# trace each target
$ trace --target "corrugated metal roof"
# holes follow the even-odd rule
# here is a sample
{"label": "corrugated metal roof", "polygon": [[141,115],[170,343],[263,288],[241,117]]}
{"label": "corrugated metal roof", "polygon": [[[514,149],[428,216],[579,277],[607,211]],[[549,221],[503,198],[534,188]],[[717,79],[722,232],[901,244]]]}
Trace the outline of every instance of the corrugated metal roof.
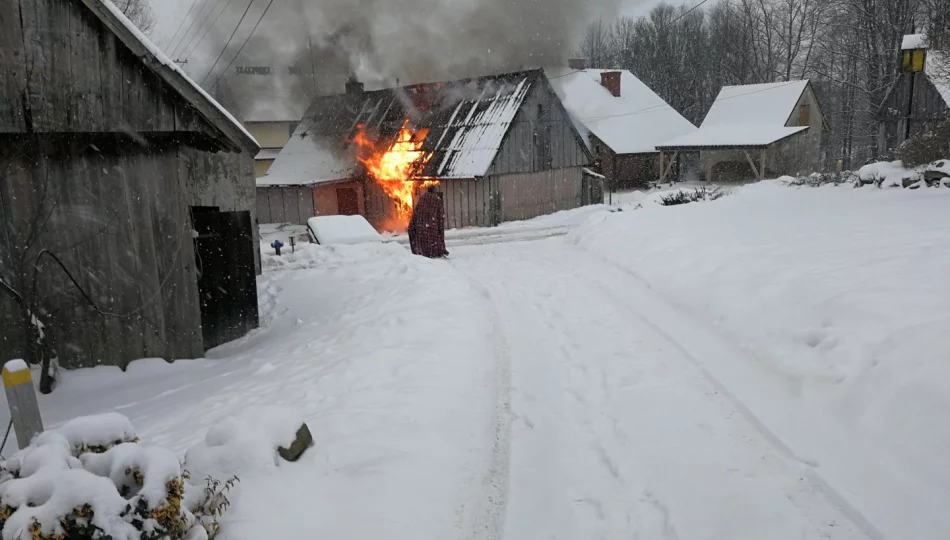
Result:
{"label": "corrugated metal roof", "polygon": [[359,168],[350,142],[361,124],[379,140],[394,139],[408,117],[415,129],[429,129],[421,147],[430,157],[416,176],[450,179],[479,177],[487,173],[516,115],[532,86],[543,74],[540,69],[457,81],[320,97],[310,107],[301,123],[262,181],[272,177],[283,185],[308,185],[355,176]]}
{"label": "corrugated metal roof", "polygon": [[440,90],[441,98],[435,114],[423,120],[422,125],[430,130],[422,146],[423,151],[429,153],[431,157],[419,175],[425,177],[450,178],[472,178],[485,175],[493,161],[513,120],[539,72],[515,74],[509,76],[485,78],[444,86]]}

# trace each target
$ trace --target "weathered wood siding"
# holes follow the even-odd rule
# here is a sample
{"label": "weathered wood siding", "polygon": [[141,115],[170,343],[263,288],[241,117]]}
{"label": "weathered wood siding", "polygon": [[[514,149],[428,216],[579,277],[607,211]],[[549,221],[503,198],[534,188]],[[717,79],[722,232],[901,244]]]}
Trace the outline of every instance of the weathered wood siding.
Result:
{"label": "weathered wood siding", "polygon": [[477,226],[482,227],[497,225],[500,219],[497,215],[497,211],[493,211],[493,202],[497,196],[493,197],[492,183],[489,177],[477,180],[446,180],[439,183],[438,190],[443,193],[447,228],[457,228]]}
{"label": "weathered wood siding", "polygon": [[540,78],[534,85],[517,114],[503,143],[487,175],[529,172],[567,167],[586,166],[591,165],[591,158],[561,102],[545,78]]}
{"label": "weathered wood siding", "polygon": [[[31,262],[43,248],[57,255],[105,314],[97,313],[51,260],[44,257],[37,284],[42,296],[39,306],[61,364],[69,367],[125,363],[141,357],[190,358],[203,356],[200,307],[190,206],[210,206],[256,214],[253,155],[213,151],[237,146],[187,102],[180,89],[153,72],[114,35],[87,6],[76,0],[0,0],[0,163],[0,223],[5,256],[0,258],[0,272],[11,277],[17,258]],[[5,357],[21,356],[24,346],[21,322],[9,296],[0,293],[0,346]],[[27,224],[40,219],[41,231],[22,243]],[[255,233],[247,239],[257,252],[259,245]],[[37,200],[51,206],[36,209]]]}
{"label": "weathered wood siding", "polygon": [[928,131],[944,121],[950,120],[950,107],[924,72],[902,73],[883,108],[883,120],[880,127],[878,144],[880,153],[886,154],[896,149],[908,138]]}
{"label": "weathered wood siding", "polygon": [[3,0],[0,4],[0,94],[0,133],[41,132],[200,132],[214,130],[156,75],[147,68],[80,2],[73,0]]}
{"label": "weathered wood siding", "polygon": [[308,219],[315,216],[314,208],[313,187],[257,187],[258,214],[260,223],[282,223],[305,224]]}
{"label": "weathered wood siding", "polygon": [[[0,164],[7,174],[0,175],[0,222],[6,226],[6,249],[11,244],[21,246],[39,207],[49,217],[28,250],[26,260],[33,260],[43,248],[56,254],[99,307],[116,316],[102,316],[81,298],[62,270],[47,257],[38,274],[39,305],[61,364],[68,367],[93,366],[101,363],[122,365],[141,357],[192,358],[203,356],[194,250],[189,215],[189,179],[181,173],[179,151],[175,148],[153,148],[146,155],[132,145],[96,145],[101,151],[90,151],[88,142],[39,139],[26,148],[7,137],[0,137]],[[24,342],[21,328],[12,299],[0,294],[0,337],[4,359],[22,355]],[[4,275],[11,275],[11,257],[2,258]]]}
{"label": "weathered wood siding", "polygon": [[583,205],[583,181],[582,166],[544,171],[500,175],[491,179],[499,185],[501,221],[524,220],[564,210],[577,208]]}

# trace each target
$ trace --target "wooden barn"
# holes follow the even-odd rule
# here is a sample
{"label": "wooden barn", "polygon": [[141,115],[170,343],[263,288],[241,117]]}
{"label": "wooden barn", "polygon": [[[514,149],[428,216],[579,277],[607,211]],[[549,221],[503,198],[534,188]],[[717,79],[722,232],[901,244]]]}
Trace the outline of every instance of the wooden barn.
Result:
{"label": "wooden barn", "polygon": [[258,206],[262,222],[305,222],[309,216],[332,214],[362,214],[379,230],[391,229],[398,220],[396,203],[368,175],[357,159],[353,141],[358,129],[366,129],[379,141],[394,141],[407,123],[420,135],[418,149],[425,157],[411,175],[414,179],[436,181],[446,204],[447,227],[492,226],[506,221],[526,219],[604,200],[601,178],[584,172],[593,158],[542,69],[456,81],[368,91],[358,83],[349,83],[344,94],[320,97],[312,104],[300,125],[265,177],[258,179]]}
{"label": "wooden barn", "polygon": [[227,111],[205,93],[136,29],[111,3],[100,0],[2,0],[0,8],[0,210],[0,359],[54,357],[64,366],[124,365],[142,356],[172,359],[203,357],[206,349],[243,335],[258,324],[255,269],[259,268],[253,159],[260,146]]}
{"label": "wooden barn", "polygon": [[568,69],[547,71],[555,89],[583,135],[599,164],[599,171],[604,174],[614,189],[646,188],[659,179],[659,155],[656,145],[693,132],[698,129],[628,70],[587,69],[583,60],[575,58]]}
{"label": "wooden barn", "polygon": [[812,86],[806,79],[781,82],[723,87],[699,128],[694,132],[659,144],[661,182],[677,176],[679,180],[691,181],[734,182],[755,180],[782,175],[806,174],[820,170],[822,161],[821,144],[823,134],[828,128]]}
{"label": "wooden barn", "polygon": [[882,107],[879,137],[879,150],[884,155],[899,147],[905,140],[928,131],[943,122],[950,121],[950,60],[942,51],[930,50],[924,35],[919,34],[905,35],[902,42],[902,68],[898,79],[890,89]]}

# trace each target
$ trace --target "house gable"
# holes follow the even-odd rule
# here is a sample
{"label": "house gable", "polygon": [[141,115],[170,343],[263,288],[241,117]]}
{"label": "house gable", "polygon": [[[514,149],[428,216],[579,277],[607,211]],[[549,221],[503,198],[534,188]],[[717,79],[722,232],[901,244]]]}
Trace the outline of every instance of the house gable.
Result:
{"label": "house gable", "polygon": [[579,132],[547,78],[538,70],[531,88],[510,126],[496,155],[487,173],[491,175],[531,172],[552,169],[591,165],[593,159]]}
{"label": "house gable", "polygon": [[9,67],[0,76],[0,133],[132,133],[141,136],[178,133],[188,137],[190,143],[204,147],[256,153],[257,144],[230,115],[181,73],[176,66],[169,66],[158,56],[159,52],[119,14],[100,0],[13,0],[0,3],[0,19],[5,27],[0,30],[0,62]]}

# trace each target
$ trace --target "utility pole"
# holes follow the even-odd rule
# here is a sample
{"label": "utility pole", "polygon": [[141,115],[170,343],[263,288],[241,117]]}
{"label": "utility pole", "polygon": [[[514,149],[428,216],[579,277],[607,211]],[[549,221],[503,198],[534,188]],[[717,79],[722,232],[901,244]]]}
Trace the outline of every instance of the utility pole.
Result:
{"label": "utility pole", "polygon": [[312,71],[312,81],[314,93],[313,97],[317,97],[317,92],[316,73],[314,60],[313,55],[312,41],[312,37],[308,36],[308,45],[309,55]]}

